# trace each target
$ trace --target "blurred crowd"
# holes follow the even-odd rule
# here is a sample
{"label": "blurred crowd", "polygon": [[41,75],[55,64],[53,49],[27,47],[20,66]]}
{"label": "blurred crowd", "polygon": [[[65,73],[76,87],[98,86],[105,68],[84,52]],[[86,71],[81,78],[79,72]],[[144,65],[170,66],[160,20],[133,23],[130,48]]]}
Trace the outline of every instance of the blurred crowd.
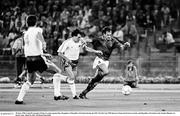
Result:
{"label": "blurred crowd", "polygon": [[110,26],[113,32],[113,36],[114,36],[123,41],[129,41],[133,44],[136,44],[138,39],[137,38],[139,33],[137,27],[140,27],[144,29],[148,28],[153,30],[154,28],[159,30],[165,26],[168,26],[172,21],[177,19],[177,6],[173,0],[1,0],[0,3],[0,49],[7,50],[11,48],[15,40],[18,38],[22,31],[26,29],[26,20],[27,16],[31,14],[35,14],[38,18],[38,26],[43,27],[43,34],[47,43],[48,51],[54,55],[57,55],[57,50],[60,44],[69,37],[72,30],[76,28],[80,29],[85,33],[85,37],[90,43],[92,39],[97,39],[97,36],[101,35],[101,31],[104,26]]}

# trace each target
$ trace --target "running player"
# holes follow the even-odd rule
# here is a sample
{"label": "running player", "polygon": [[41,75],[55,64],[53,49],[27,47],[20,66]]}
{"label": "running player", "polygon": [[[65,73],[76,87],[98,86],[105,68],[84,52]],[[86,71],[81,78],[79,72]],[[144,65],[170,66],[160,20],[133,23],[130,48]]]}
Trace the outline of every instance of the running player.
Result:
{"label": "running player", "polygon": [[126,67],[125,72],[124,85],[128,85],[132,88],[136,88],[138,83],[138,79],[139,81],[138,77],[137,68],[136,67],[131,60],[129,61],[128,62],[128,63]]}
{"label": "running player", "polygon": [[92,43],[95,49],[98,50],[102,51],[104,53],[101,55],[97,55],[97,56],[94,61],[93,65],[93,69],[96,69],[96,72],[94,78],[91,79],[86,89],[80,93],[79,97],[82,99],[87,99],[86,94],[92,90],[93,90],[95,86],[96,86],[98,82],[100,82],[103,78],[105,76],[109,73],[108,67],[109,65],[109,58],[114,48],[119,47],[124,50],[126,48],[130,46],[130,45],[127,41],[126,43],[118,40],[117,39],[112,37],[112,33],[110,28],[108,27],[104,27],[102,31],[102,36],[99,38],[94,40]]}
{"label": "running player", "polygon": [[60,94],[60,86],[61,78],[65,78],[63,77],[65,76],[61,75],[61,71],[54,63],[50,62],[44,57],[42,57],[43,53],[43,49],[46,49],[46,44],[42,35],[42,29],[35,26],[37,21],[36,16],[32,15],[27,18],[27,21],[28,29],[25,33],[24,38],[25,45],[24,48],[24,52],[26,59],[27,69],[28,71],[27,76],[27,80],[22,86],[18,96],[15,102],[15,104],[23,104],[23,99],[26,93],[34,82],[36,78],[36,73],[38,70],[41,74],[44,71],[49,70],[53,71],[55,74],[53,75],[54,93],[54,100],[65,100],[69,98]]}
{"label": "running player", "polygon": [[86,46],[86,44],[83,40],[81,36],[82,32],[79,30],[77,29],[73,31],[71,35],[72,37],[62,43],[63,44],[59,47],[58,51],[58,55],[63,59],[62,66],[67,74],[68,76],[67,82],[68,82],[72,93],[73,99],[79,99],[76,94],[75,82],[74,81],[75,77],[75,73],[73,71],[77,72],[76,71],[76,69],[78,62],[80,52],[80,48],[84,47],[88,52],[92,52],[98,54],[102,54],[102,52],[98,50],[95,50]]}

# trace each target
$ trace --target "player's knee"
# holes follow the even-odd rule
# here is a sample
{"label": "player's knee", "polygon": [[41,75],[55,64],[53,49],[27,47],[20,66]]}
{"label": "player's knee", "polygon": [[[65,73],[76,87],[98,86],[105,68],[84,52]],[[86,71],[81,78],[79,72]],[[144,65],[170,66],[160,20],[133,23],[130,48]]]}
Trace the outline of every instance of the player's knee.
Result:
{"label": "player's knee", "polygon": [[105,70],[103,76],[105,76],[109,74],[109,70]]}
{"label": "player's knee", "polygon": [[[28,81],[24,82],[29,86],[33,85],[32,84],[32,83]],[[23,85],[24,85],[24,84],[23,83]]]}
{"label": "player's knee", "polygon": [[74,82],[75,84],[74,79],[68,78],[67,81],[68,84],[74,84]]}
{"label": "player's knee", "polygon": [[60,69],[56,69],[56,73],[61,73],[62,71]]}
{"label": "player's knee", "polygon": [[29,85],[33,85],[35,81],[35,79],[33,78],[29,79],[28,79],[27,83],[28,82],[31,84]]}
{"label": "player's knee", "polygon": [[125,85],[129,85],[128,84],[125,80],[123,84],[125,87]]}
{"label": "player's knee", "polygon": [[137,86],[137,82],[133,82],[131,85],[132,88],[136,88]]}
{"label": "player's knee", "polygon": [[94,78],[88,83],[90,84],[94,84],[96,81],[96,79]]}
{"label": "player's knee", "polygon": [[53,77],[53,80],[60,80],[61,79],[61,75],[59,73],[55,73]]}
{"label": "player's knee", "polygon": [[109,71],[107,70],[103,70],[105,71],[99,71],[98,74],[99,76],[103,77],[109,74]]}

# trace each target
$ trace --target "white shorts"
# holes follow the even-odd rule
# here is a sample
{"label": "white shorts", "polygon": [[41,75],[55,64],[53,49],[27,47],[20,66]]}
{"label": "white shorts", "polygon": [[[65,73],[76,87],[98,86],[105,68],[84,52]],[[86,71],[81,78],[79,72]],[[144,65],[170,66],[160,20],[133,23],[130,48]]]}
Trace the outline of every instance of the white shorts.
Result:
{"label": "white shorts", "polygon": [[98,65],[105,64],[108,68],[109,64],[109,61],[108,60],[104,60],[98,57],[96,57],[93,64],[93,69],[97,68]]}

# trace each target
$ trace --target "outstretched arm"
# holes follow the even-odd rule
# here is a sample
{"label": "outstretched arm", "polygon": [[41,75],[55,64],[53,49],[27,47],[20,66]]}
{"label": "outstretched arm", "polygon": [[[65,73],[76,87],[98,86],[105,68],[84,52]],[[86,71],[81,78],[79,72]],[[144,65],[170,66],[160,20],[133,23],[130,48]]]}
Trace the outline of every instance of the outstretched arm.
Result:
{"label": "outstretched arm", "polygon": [[123,50],[128,47],[130,47],[130,43],[128,42],[126,42],[120,46],[122,49]]}
{"label": "outstretched arm", "polygon": [[87,46],[86,42],[81,38],[80,40],[82,43],[82,47],[83,47],[89,52],[95,53],[98,54],[102,54],[100,55],[104,54],[99,50],[96,50]]}
{"label": "outstretched arm", "polygon": [[116,37],[112,37],[112,39],[116,41],[117,45],[123,50],[128,47],[130,47],[130,43],[129,42],[125,42],[117,39]]}
{"label": "outstretched arm", "polygon": [[43,47],[43,50],[46,50],[46,43],[42,34],[43,33],[38,32],[37,37],[42,43]]}
{"label": "outstretched arm", "polygon": [[99,50],[95,50],[92,48],[85,46],[84,46],[87,51],[90,52],[98,54],[102,54],[100,55],[104,54]]}

